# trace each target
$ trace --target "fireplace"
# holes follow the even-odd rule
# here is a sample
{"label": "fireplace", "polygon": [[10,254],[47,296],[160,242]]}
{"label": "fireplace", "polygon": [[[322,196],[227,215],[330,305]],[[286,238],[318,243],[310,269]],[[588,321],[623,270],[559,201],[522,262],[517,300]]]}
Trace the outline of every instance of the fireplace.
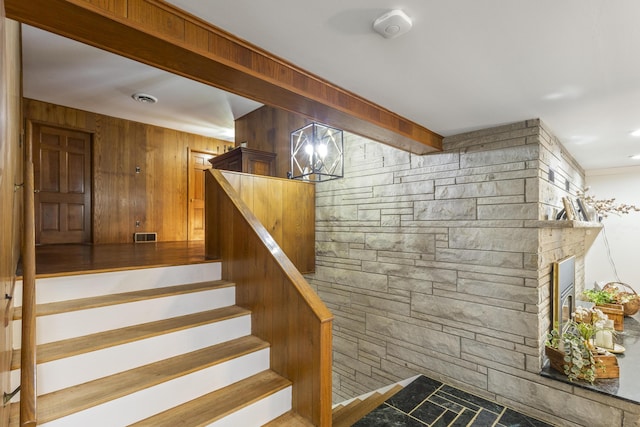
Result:
{"label": "fireplace", "polygon": [[570,317],[575,308],[575,256],[571,256],[554,263],[553,264],[553,293],[552,291],[553,299],[553,312],[552,324],[555,329],[556,327],[561,334],[564,329],[564,326]]}

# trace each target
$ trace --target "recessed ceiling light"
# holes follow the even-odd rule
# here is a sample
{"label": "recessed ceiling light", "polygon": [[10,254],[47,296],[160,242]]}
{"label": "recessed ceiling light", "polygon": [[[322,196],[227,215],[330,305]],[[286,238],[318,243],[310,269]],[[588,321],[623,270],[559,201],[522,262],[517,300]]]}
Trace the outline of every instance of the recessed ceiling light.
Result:
{"label": "recessed ceiling light", "polygon": [[640,129],[638,129],[636,130],[631,132],[630,135],[636,137],[640,137]]}
{"label": "recessed ceiling light", "polygon": [[154,104],[158,102],[157,98],[151,95],[143,93],[136,93],[132,95],[133,99],[141,103]]}
{"label": "recessed ceiling light", "polygon": [[636,155],[630,156],[630,159],[635,160],[640,160],[640,154]]}

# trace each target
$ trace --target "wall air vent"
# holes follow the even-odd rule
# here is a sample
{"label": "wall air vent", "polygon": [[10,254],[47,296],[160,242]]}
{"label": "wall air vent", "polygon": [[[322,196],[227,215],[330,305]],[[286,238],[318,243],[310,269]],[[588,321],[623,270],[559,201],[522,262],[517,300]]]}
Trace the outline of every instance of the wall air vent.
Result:
{"label": "wall air vent", "polygon": [[155,232],[137,232],[139,233],[134,233],[134,242],[136,243],[140,243],[157,242],[157,233]]}

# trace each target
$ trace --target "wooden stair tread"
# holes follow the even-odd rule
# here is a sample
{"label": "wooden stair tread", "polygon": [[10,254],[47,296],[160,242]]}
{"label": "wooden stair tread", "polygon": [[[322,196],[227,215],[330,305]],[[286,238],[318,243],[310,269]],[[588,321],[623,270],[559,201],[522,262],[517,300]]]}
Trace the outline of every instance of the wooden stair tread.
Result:
{"label": "wooden stair tread", "polygon": [[381,395],[379,392],[374,393],[363,400],[356,399],[338,410],[334,410],[332,418],[332,427],[349,427],[379,406],[380,405],[403,388],[401,385],[396,385]]}
{"label": "wooden stair tread", "polygon": [[[249,310],[236,306],[230,306],[221,308],[142,324],[126,327],[44,344],[37,345],[37,363],[44,363],[89,352],[169,333],[250,314]],[[20,369],[20,349],[13,350],[11,370]]]}
{"label": "wooden stair tread", "polygon": [[202,349],[122,372],[38,397],[37,411],[39,423],[44,423],[153,386],[179,377],[268,347],[267,343],[254,336],[247,336]]}
{"label": "wooden stair tread", "polygon": [[264,425],[263,427],[313,427],[313,423],[294,412],[290,411],[286,413]]}
{"label": "wooden stair tread", "polygon": [[[223,280],[218,280],[214,281],[210,281],[156,288],[113,294],[54,302],[36,305],[36,316],[44,316],[67,312],[87,309],[132,302],[175,295],[184,294],[212,289],[228,287],[233,286],[233,283]],[[22,306],[14,308],[14,320],[20,320],[22,315]]]}
{"label": "wooden stair tread", "polygon": [[193,427],[205,426],[225,416],[277,392],[291,385],[291,382],[272,371],[267,370],[260,373],[198,398],[133,424],[129,427],[171,427],[182,425]]}

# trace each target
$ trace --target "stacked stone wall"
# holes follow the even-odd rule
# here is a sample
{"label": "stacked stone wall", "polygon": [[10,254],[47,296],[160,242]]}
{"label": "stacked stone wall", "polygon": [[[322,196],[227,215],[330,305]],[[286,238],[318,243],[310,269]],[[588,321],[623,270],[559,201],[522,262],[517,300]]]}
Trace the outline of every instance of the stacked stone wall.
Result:
{"label": "stacked stone wall", "polygon": [[[637,406],[626,407],[614,399],[589,394],[540,376],[544,335],[550,319],[550,264],[581,245],[570,236],[567,250],[562,242],[567,240],[565,231],[542,227],[550,207],[559,208],[561,197],[581,187],[584,173],[538,119],[446,138],[443,152],[421,157],[349,134],[345,144],[345,178],[316,185],[317,271],[307,277],[334,314],[334,401],[341,401],[421,373],[557,423],[557,399],[569,399],[578,409],[563,416],[562,425],[581,425],[585,414],[599,414],[590,425],[621,425],[625,410],[638,411]],[[549,182],[549,169],[554,169],[554,182]],[[569,192],[563,179],[570,182]]]}

